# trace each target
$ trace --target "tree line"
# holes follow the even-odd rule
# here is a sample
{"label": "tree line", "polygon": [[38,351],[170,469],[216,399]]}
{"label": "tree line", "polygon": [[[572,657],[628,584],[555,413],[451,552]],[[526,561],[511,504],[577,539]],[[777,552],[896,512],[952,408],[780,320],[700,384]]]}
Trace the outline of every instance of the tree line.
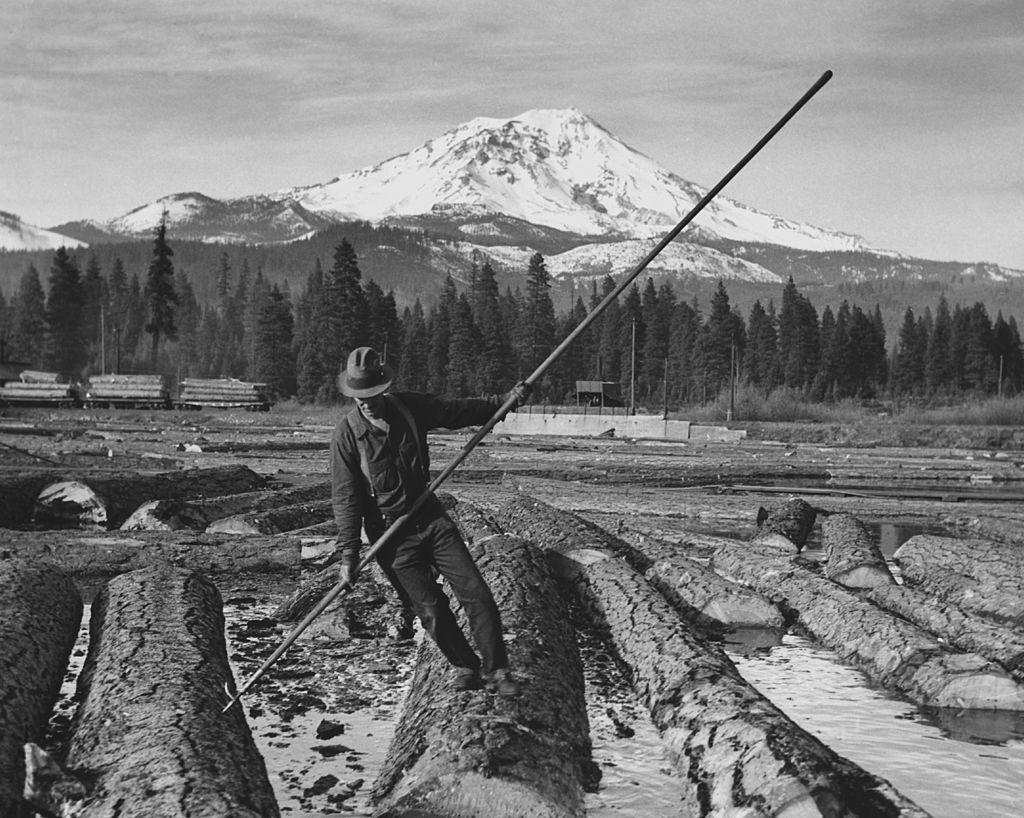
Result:
{"label": "tree line", "polygon": [[[267,383],[276,398],[322,403],[338,402],[337,375],[351,348],[374,345],[398,372],[398,388],[454,395],[494,394],[530,374],[616,285],[611,276],[592,280],[589,298],[579,294],[570,310],[557,315],[551,299],[551,279],[540,252],[530,258],[521,283],[501,291],[493,269],[484,257],[473,260],[468,285],[461,288],[448,275],[435,302],[426,307],[419,300],[399,312],[393,292],[363,278],[355,249],[346,238],[335,246],[329,269],[316,259],[301,291],[295,294],[222,251],[215,274],[216,291],[209,303],[200,303],[189,277],[175,269],[163,219],[154,232],[151,261],[144,276],[128,275],[119,258],[105,274],[92,256],[81,271],[78,260],[61,247],[54,253],[45,291],[37,269],[29,265],[9,305],[0,294],[0,335],[5,357],[78,380],[99,372],[158,372],[171,377],[230,377]],[[713,401],[733,383],[746,383],[768,394],[785,386],[813,401],[893,397],[929,399],[1019,393],[1024,385],[1024,358],[1015,318],[990,318],[982,302],[951,308],[942,296],[934,309],[907,310],[891,352],[879,308],[868,311],[846,302],[818,311],[789,278],[778,303],[755,301],[746,319],[731,305],[725,285],[720,281],[705,311],[698,302],[679,299],[671,284],[635,284],[596,318],[535,385],[535,402],[574,404],[576,380],[617,383],[627,401],[657,409]]]}

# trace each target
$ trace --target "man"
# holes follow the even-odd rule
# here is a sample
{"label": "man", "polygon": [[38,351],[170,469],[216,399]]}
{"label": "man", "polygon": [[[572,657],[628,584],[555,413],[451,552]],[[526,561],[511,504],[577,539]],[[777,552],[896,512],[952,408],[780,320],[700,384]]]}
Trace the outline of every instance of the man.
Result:
{"label": "man", "polygon": [[[395,374],[373,348],[363,346],[352,351],[338,380],[342,393],[354,399],[354,404],[334,429],[331,446],[332,498],[338,532],[337,547],[341,555],[339,580],[351,583],[359,560],[360,530],[364,525],[369,540],[374,543],[388,526],[408,511],[429,485],[429,455],[426,442],[426,431],[435,428],[459,428],[486,423],[506,398],[448,400],[432,395],[408,392],[388,394]],[[376,555],[379,565],[456,671],[455,688],[464,690],[480,688],[482,682],[500,695],[515,696],[519,687],[509,672],[499,612],[492,596],[457,529],[433,494],[410,520],[404,524]],[[480,656],[471,647],[449,608],[449,600],[436,579],[437,571],[445,577],[467,614],[472,635]],[[529,392],[529,386],[521,381],[510,393],[520,403]]]}

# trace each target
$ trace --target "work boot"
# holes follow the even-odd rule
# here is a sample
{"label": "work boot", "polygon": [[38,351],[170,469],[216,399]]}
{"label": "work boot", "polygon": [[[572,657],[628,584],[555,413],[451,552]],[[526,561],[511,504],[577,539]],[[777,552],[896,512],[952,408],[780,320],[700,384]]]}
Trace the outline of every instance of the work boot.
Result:
{"label": "work boot", "polygon": [[519,695],[520,689],[519,685],[513,678],[508,668],[499,668],[491,673],[488,677],[486,687],[491,692],[497,693],[498,695],[511,697]]}
{"label": "work boot", "polygon": [[455,670],[455,678],[453,682],[453,688],[457,691],[462,691],[475,690],[481,688],[481,678],[478,670],[474,668],[458,667]]}

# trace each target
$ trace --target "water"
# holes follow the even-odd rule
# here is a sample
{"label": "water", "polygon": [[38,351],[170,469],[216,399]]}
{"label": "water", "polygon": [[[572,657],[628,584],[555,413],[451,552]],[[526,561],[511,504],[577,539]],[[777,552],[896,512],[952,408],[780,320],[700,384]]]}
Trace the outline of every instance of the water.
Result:
{"label": "water", "polygon": [[799,636],[785,635],[780,643],[751,655],[729,652],[743,677],[797,723],[840,754],[889,781],[900,791],[938,818],[1017,816],[1024,814],[1024,714],[986,711],[925,711],[873,687],[862,673],[837,661],[835,654]]}

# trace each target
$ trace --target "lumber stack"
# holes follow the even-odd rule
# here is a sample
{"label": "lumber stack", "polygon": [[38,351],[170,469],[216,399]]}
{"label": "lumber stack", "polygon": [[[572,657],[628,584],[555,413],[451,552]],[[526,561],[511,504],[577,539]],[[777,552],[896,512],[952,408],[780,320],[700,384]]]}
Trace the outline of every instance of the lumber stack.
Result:
{"label": "lumber stack", "polygon": [[11,404],[19,404],[73,405],[80,400],[76,389],[72,384],[61,382],[58,374],[31,370],[21,372],[19,381],[9,381],[0,387],[0,402]]}
{"label": "lumber stack", "polygon": [[180,389],[177,403],[179,407],[236,408],[242,408],[254,410],[267,410],[272,402],[267,384],[241,381],[236,379],[199,379],[189,378],[180,382]]}
{"label": "lumber stack", "polygon": [[107,374],[91,376],[86,387],[85,400],[87,405],[97,404],[166,406],[169,401],[169,393],[163,376],[156,374]]}

